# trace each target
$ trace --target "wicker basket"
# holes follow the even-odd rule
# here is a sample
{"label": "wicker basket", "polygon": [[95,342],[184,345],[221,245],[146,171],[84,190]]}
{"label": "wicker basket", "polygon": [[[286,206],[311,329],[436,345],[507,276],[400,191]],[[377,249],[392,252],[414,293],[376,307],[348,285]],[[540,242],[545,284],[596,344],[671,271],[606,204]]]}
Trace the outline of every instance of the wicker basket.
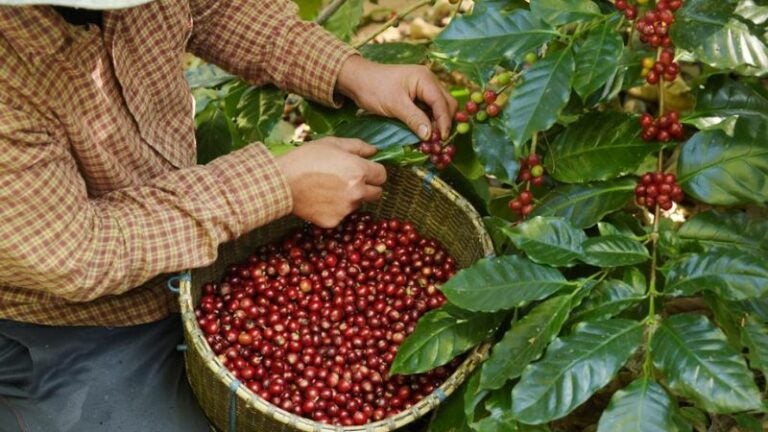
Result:
{"label": "wicker basket", "polygon": [[[260,398],[241,385],[216,357],[208,345],[195,319],[194,309],[199,300],[203,282],[220,279],[228,264],[242,261],[259,246],[276,240],[303,224],[295,218],[290,217],[274,222],[219,248],[219,260],[211,266],[181,274],[179,285],[183,324],[187,345],[186,358],[187,374],[192,388],[205,412],[216,428],[222,431],[274,432],[303,431],[309,432],[354,431],[378,432],[393,431],[410,423],[429,412],[457,388],[487,354],[487,347],[477,347],[450,377],[435,392],[404,412],[378,422],[356,427],[329,426],[283,411]],[[395,217],[411,220],[420,232],[441,242],[460,267],[466,267],[478,259],[493,252],[492,243],[477,212],[460,196],[442,181],[421,169],[389,167],[389,177],[382,200],[365,208],[378,217],[391,218]]]}

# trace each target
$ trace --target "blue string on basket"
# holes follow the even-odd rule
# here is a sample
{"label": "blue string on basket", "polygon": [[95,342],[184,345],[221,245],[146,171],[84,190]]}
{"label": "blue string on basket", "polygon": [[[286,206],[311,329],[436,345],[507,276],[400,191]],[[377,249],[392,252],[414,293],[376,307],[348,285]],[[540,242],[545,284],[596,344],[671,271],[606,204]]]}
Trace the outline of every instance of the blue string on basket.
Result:
{"label": "blue string on basket", "polygon": [[183,272],[176,275],[172,276],[168,278],[166,285],[168,290],[175,294],[179,294],[180,290],[179,286],[181,282],[189,282],[191,279],[191,275],[187,272]]}
{"label": "blue string on basket", "polygon": [[228,428],[229,432],[236,432],[237,426],[237,391],[241,385],[241,382],[236,379],[230,383],[229,388],[230,392],[229,405],[229,415]]}
{"label": "blue string on basket", "polygon": [[427,192],[431,192],[432,186],[432,181],[433,183],[435,176],[436,178],[435,172],[431,170],[428,170],[426,174],[423,181],[422,186]]}

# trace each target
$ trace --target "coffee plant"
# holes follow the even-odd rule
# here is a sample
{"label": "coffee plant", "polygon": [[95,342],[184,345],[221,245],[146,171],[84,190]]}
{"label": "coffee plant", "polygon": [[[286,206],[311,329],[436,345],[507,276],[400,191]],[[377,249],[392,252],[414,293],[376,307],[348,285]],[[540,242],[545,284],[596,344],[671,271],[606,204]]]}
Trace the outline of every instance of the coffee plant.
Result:
{"label": "coffee plant", "polygon": [[[385,63],[426,63],[444,78],[461,104],[450,139],[422,142],[401,123],[360,113],[351,104],[334,111],[269,88],[253,88],[209,65],[195,65],[187,73],[197,101],[199,154],[201,163],[253,141],[263,141],[277,153],[290,150],[302,138],[329,135],[362,138],[381,149],[375,158],[388,163],[421,165],[450,182],[483,215],[497,252],[460,271],[440,287],[448,303],[424,315],[400,347],[390,373],[408,375],[432,370],[481,345],[490,347],[488,358],[434,414],[429,431],[669,431],[764,430],[768,365],[768,223],[764,209],[768,195],[768,0],[476,0],[471,11],[457,13],[435,39],[425,44],[366,44],[359,48],[364,56]],[[324,25],[342,39],[350,40],[362,16],[362,0],[348,0]],[[316,17],[320,1],[298,1],[306,20]],[[395,25],[405,14],[394,14],[386,23]]]}

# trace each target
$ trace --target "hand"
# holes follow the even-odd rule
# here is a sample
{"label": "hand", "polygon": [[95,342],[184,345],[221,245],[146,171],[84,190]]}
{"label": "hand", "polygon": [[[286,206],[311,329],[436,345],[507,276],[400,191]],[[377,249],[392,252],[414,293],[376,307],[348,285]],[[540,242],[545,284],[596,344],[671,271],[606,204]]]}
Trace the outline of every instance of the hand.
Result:
{"label": "hand", "polygon": [[342,66],[337,82],[337,90],[342,94],[352,99],[359,107],[376,114],[400,119],[423,140],[428,140],[432,132],[432,123],[427,114],[415,105],[415,101],[422,101],[430,107],[443,140],[449,137],[452,119],[457,109],[457,102],[441,85],[435,76],[425,66],[403,65],[383,65],[371,62],[359,56],[351,56]]}
{"label": "hand", "polygon": [[288,182],[293,198],[293,214],[321,227],[328,228],[336,226],[346,216],[358,208],[362,203],[379,199],[382,193],[381,185],[386,181],[386,171],[382,165],[363,159],[376,153],[376,148],[357,139],[327,137],[304,145],[276,159]]}

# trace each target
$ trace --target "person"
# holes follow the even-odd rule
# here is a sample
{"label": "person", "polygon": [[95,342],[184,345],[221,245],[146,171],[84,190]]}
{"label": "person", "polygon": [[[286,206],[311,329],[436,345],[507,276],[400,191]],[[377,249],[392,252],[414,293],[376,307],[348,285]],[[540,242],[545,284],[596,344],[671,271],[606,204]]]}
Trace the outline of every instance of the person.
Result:
{"label": "person", "polygon": [[[181,67],[181,56],[187,50],[255,84],[271,83],[333,107],[346,97],[371,113],[398,118],[424,139],[436,128],[447,138],[456,103],[427,69],[416,65],[390,66],[371,63],[316,25],[297,19],[295,5],[289,0],[0,0],[0,383],[0,431],[86,432],[93,431],[208,431],[208,424],[186,383],[181,354],[175,350],[181,336],[176,300],[163,286],[169,273],[214,263],[218,245],[290,213],[324,227],[333,226],[362,203],[379,198],[386,175],[383,167],[366,159],[376,148],[357,140],[326,137],[275,158],[258,142],[201,166],[195,164],[193,101]],[[418,107],[418,101],[427,105],[434,120]]]}

